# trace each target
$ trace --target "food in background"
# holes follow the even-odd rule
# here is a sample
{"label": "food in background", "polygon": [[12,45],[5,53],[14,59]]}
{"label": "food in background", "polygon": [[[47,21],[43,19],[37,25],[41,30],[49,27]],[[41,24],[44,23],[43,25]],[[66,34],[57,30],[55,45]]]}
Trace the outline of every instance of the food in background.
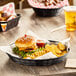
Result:
{"label": "food in background", "polygon": [[[15,43],[16,47],[13,48],[13,52],[18,55],[24,59],[30,58],[31,59],[35,59],[46,54],[51,52],[51,53],[57,57],[63,56],[63,55],[67,53],[65,45],[61,43],[59,43],[56,45],[57,44],[52,44],[44,43],[44,41],[42,40],[38,40],[36,41],[34,37],[29,35],[26,35],[22,37],[17,39]],[[50,55],[50,57],[51,57],[51,56]]]}
{"label": "food in background", "polygon": [[62,1],[64,0],[34,0],[35,2],[42,3],[46,6],[55,5],[55,6],[61,2]]}
{"label": "food in background", "polygon": [[2,30],[5,31],[6,31],[7,25],[7,23],[1,23]]}
{"label": "food in background", "polygon": [[5,13],[2,11],[0,11],[0,21],[7,21],[7,20],[10,16],[7,15],[7,13]]}

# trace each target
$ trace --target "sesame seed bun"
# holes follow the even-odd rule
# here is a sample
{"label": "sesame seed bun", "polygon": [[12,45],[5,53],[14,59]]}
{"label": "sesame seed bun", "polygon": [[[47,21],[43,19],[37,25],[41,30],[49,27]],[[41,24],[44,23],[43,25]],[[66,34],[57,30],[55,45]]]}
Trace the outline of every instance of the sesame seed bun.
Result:
{"label": "sesame seed bun", "polygon": [[36,45],[35,38],[32,36],[27,35],[27,37],[25,37],[25,36],[17,39],[15,43],[16,46],[20,48],[18,49],[21,50],[32,49],[36,49],[37,48]]}

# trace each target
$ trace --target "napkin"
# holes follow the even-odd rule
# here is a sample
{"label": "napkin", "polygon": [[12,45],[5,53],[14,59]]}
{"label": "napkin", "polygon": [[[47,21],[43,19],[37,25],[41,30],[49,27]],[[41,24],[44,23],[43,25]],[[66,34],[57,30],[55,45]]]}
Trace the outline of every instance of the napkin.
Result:
{"label": "napkin", "polygon": [[55,5],[46,6],[43,4],[36,2],[33,1],[35,0],[28,0],[29,4],[34,7],[41,8],[47,8],[45,9],[50,8],[58,8],[69,5],[68,0],[64,0],[60,2],[60,3],[55,6]]}
{"label": "napkin", "polygon": [[18,57],[19,59],[19,56],[13,53],[13,52],[10,46],[0,46],[0,51],[4,51],[2,52],[7,53],[11,55],[12,56]]}
{"label": "napkin", "polygon": [[[6,13],[7,13],[8,16],[12,15],[16,15],[15,8],[15,6],[13,2],[9,3],[5,5],[0,7],[0,11],[2,11]],[[11,17],[11,19],[12,19],[12,18]]]}
{"label": "napkin", "polygon": [[58,57],[51,52],[50,52],[48,53],[47,53],[42,56],[35,58],[38,59],[48,59],[52,58],[56,58]]}
{"label": "napkin", "polygon": [[28,30],[26,34],[29,35],[36,37],[35,38],[35,40],[44,40],[44,42],[48,42],[49,41],[45,39],[41,39],[43,38],[37,36],[35,33],[30,30]]}
{"label": "napkin", "polygon": [[67,68],[76,68],[76,59],[67,59],[65,66]]}

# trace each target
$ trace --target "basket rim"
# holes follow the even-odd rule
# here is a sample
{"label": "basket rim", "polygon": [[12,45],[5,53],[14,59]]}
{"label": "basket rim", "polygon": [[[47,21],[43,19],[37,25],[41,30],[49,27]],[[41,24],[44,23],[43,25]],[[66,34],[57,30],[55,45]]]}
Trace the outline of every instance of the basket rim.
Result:
{"label": "basket rim", "polygon": [[17,17],[8,21],[0,21],[0,23],[8,23],[8,22],[17,18],[21,17],[21,14],[17,14],[16,13]]}
{"label": "basket rim", "polygon": [[31,7],[37,9],[48,10],[57,10],[63,8],[65,6],[58,8],[45,8],[47,9],[43,8],[32,7],[34,6]]}

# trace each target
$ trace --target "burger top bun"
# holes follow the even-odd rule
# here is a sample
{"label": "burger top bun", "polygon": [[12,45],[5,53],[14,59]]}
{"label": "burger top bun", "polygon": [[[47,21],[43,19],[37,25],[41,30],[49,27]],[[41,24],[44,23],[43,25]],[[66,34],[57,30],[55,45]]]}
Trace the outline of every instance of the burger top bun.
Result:
{"label": "burger top bun", "polygon": [[[35,49],[36,44],[35,40],[36,39],[32,36],[27,35],[26,37],[24,36],[20,38],[19,38],[15,41],[15,45],[20,48],[29,49]],[[32,47],[33,46],[35,47]]]}

